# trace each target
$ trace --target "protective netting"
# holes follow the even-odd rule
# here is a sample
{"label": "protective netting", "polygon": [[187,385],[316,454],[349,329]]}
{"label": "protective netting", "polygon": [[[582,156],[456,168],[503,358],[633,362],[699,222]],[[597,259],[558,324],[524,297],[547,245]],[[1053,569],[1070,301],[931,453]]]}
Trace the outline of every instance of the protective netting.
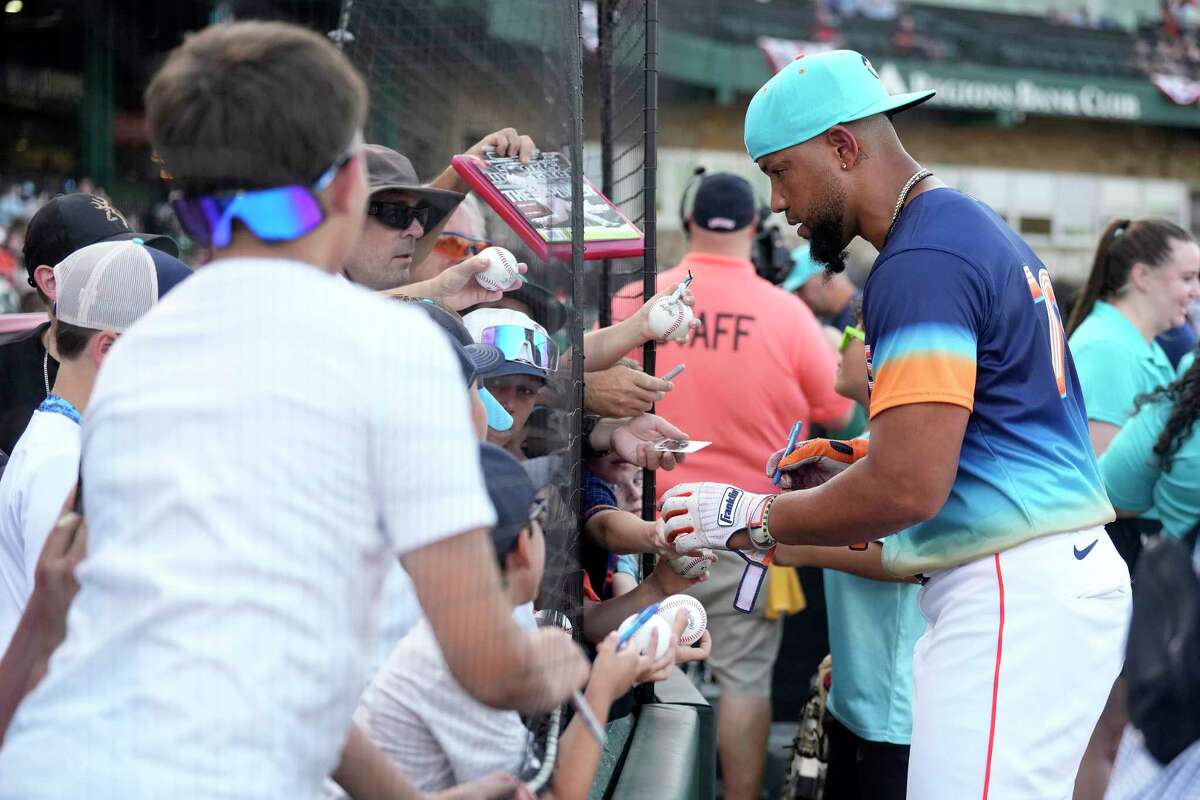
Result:
{"label": "protective netting", "polygon": [[[599,0],[596,4],[597,26],[597,88],[600,99],[600,168],[603,190],[646,234],[646,254],[642,258],[603,262],[598,289],[600,325],[610,324],[613,297],[649,297],[656,291],[657,253],[657,160],[657,0]],[[643,517],[655,518],[655,477],[652,471],[643,472]],[[641,357],[643,369],[654,375],[656,366],[654,344],[646,344]],[[643,575],[653,569],[653,556],[643,557]]]}
{"label": "protective netting", "polygon": [[[436,0],[401,4],[390,0],[345,0],[335,38],[366,78],[372,96],[367,141],[392,147],[410,158],[421,181],[431,181],[447,168],[453,155],[464,152],[491,132],[510,127],[531,137],[543,153],[559,152],[572,167],[573,190],[549,203],[556,225],[582,230],[582,208],[577,187],[583,171],[582,82],[579,3],[560,0],[507,0],[503,2]],[[538,606],[563,612],[581,631],[581,577],[578,544],[581,475],[579,440],[582,394],[582,345],[583,319],[596,319],[596,301],[585,298],[581,251],[566,258],[539,259],[485,203],[470,199],[471,215],[451,217],[444,231],[504,246],[529,266],[528,283],[547,292],[523,310],[548,329],[564,355],[524,428],[523,450],[534,481],[556,488],[546,523],[546,565]],[[558,717],[547,716],[528,721],[538,743],[536,757],[549,757]],[[535,761],[521,777],[529,781],[539,769]],[[529,186],[531,197],[550,188]]]}
{"label": "protective netting", "polygon": [[653,63],[647,64],[647,54],[654,56],[654,11],[657,3],[644,0],[600,0],[597,4],[597,92],[601,99],[598,125],[600,133],[599,169],[604,190],[648,235],[647,257],[606,262],[602,270],[599,292],[601,299],[601,323],[607,322],[611,296],[642,296],[645,276],[655,273],[654,235],[656,226],[654,140],[656,133],[656,97],[647,96],[653,93]]}

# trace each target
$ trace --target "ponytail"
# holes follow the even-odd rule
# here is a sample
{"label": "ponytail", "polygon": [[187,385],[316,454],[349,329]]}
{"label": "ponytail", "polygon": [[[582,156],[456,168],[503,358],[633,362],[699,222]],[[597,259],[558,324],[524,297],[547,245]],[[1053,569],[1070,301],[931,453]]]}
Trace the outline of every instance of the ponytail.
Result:
{"label": "ponytail", "polygon": [[1066,333],[1069,338],[1093,310],[1097,301],[1110,299],[1124,288],[1128,281],[1130,271],[1136,263],[1143,263],[1153,268],[1161,265],[1168,255],[1173,241],[1192,241],[1192,237],[1178,225],[1162,219],[1115,219],[1107,226],[1099,241],[1089,277],[1075,304],[1066,326]]}
{"label": "ponytail", "polygon": [[1069,338],[1094,308],[1096,301],[1105,298],[1111,292],[1109,263],[1112,247],[1116,240],[1122,236],[1132,223],[1130,219],[1116,219],[1109,223],[1102,235],[1095,254],[1092,267],[1087,280],[1074,305],[1066,327],[1066,334]]}

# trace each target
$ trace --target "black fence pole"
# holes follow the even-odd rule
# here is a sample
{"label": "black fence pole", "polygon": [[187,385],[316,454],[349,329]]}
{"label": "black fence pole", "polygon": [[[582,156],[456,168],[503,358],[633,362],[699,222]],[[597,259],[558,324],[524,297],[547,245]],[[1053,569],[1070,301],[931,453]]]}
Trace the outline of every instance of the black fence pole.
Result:
{"label": "black fence pole", "polygon": [[[598,36],[600,67],[599,77],[601,100],[601,149],[602,193],[609,198],[613,198],[613,92],[614,88],[613,69],[613,37],[614,5],[618,0],[598,0]],[[599,299],[599,327],[606,327],[612,324],[612,261],[604,260],[601,267]]]}
{"label": "black fence pole", "polygon": [[[658,55],[657,0],[644,0],[645,18],[644,93],[643,133],[644,143],[643,193],[645,248],[643,262],[643,300],[649,300],[657,291],[656,222],[657,138],[657,118],[658,86],[657,61]],[[656,510],[655,472],[646,471],[643,482],[643,516],[647,519],[654,519]],[[652,376],[656,369],[656,355],[655,344],[652,340],[643,347],[643,365],[646,372]],[[652,569],[653,557],[643,559]]]}
{"label": "black fence pole", "polygon": [[[657,137],[658,74],[657,61],[658,56],[657,0],[644,0],[645,18],[644,95],[643,131],[644,143],[643,193],[645,249],[643,261],[643,299],[648,300],[657,292],[656,225]],[[655,471],[645,470],[643,477],[643,518],[653,520],[656,516]],[[652,340],[643,347],[643,366],[648,375],[655,375],[655,344]],[[649,575],[654,568],[655,558],[651,553],[642,557],[643,575]],[[645,685],[638,699],[642,702],[651,702],[653,698],[653,685]]]}
{"label": "black fence pole", "polygon": [[[574,33],[570,41],[570,66],[567,79],[571,125],[569,140],[571,172],[571,307],[569,333],[573,357],[571,361],[572,376],[571,469],[569,486],[573,487],[571,506],[574,519],[579,519],[581,512],[583,475],[582,462],[582,426],[584,402],[584,366],[583,351],[585,286],[584,281],[583,154],[583,110],[582,9],[580,0],[574,0],[570,10]],[[574,607],[580,610],[580,618],[573,620],[577,634],[582,633],[583,573],[577,570],[568,590],[573,593]],[[579,535],[571,538],[571,564],[580,564]]]}

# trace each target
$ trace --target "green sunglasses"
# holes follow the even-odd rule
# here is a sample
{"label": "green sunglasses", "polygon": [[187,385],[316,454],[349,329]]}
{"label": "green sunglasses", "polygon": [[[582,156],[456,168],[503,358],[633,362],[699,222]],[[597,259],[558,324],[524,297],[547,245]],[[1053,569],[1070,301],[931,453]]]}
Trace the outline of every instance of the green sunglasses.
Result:
{"label": "green sunglasses", "polygon": [[846,326],[843,331],[842,336],[838,348],[838,353],[843,354],[849,345],[850,341],[854,339],[865,341],[865,333],[861,328],[854,326]]}

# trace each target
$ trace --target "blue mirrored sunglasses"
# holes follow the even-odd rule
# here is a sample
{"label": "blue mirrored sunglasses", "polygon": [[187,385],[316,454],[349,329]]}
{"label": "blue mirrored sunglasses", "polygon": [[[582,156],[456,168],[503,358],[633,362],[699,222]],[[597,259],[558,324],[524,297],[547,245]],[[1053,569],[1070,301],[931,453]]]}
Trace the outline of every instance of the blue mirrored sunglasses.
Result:
{"label": "blue mirrored sunglasses", "polygon": [[330,184],[341,169],[353,159],[362,146],[361,134],[357,134],[349,147],[310,187],[295,185],[208,195],[190,196],[177,192],[172,194],[170,201],[183,231],[199,244],[220,249],[230,245],[235,219],[245,225],[257,239],[268,242],[292,241],[306,235],[324,222],[326,215],[317,194]]}
{"label": "blue mirrored sunglasses", "polygon": [[480,337],[480,343],[495,346],[502,352],[507,360],[524,362],[548,371],[556,371],[559,363],[559,353],[557,345],[546,333],[518,325],[499,325],[483,328]]}

